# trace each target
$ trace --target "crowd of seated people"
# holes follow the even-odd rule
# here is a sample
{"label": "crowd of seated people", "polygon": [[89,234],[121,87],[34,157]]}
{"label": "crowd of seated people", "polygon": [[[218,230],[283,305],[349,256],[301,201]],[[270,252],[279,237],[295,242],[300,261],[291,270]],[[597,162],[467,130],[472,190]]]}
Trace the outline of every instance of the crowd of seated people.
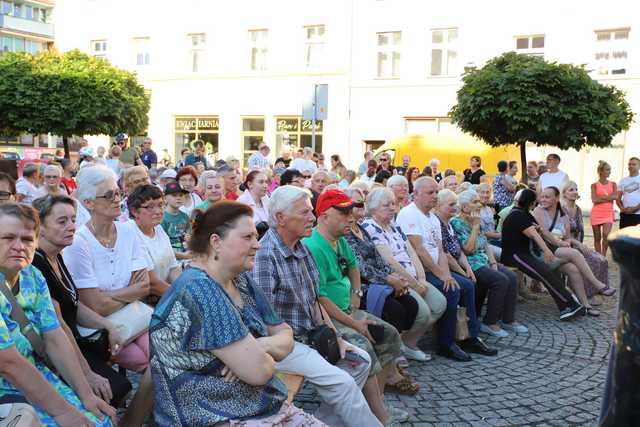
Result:
{"label": "crowd of seated people", "polygon": [[[499,351],[483,341],[482,336],[499,338],[530,332],[518,319],[518,301],[523,274],[542,284],[557,305],[562,321],[581,315],[598,316],[599,297],[616,293],[608,284],[606,257],[583,244],[584,231],[576,184],[563,177],[559,187],[552,185],[560,172],[555,165],[536,191],[516,182],[516,162],[501,161],[492,187],[477,155],[459,177],[435,158],[423,169],[411,165],[409,155],[395,168],[386,152],[376,161],[369,154],[356,172],[345,167],[338,156],[332,156],[330,171],[308,147],[272,162],[268,145],[261,143],[245,176],[237,160],[208,162],[199,143],[195,155],[185,153],[185,164],[174,170],[121,162],[116,144],[105,162],[84,153],[78,175],[72,160],[46,166],[26,165],[19,182],[0,172],[0,272],[9,287],[0,297],[0,404],[28,404],[42,424],[63,426],[106,425],[140,426],[151,416],[158,425],[386,426],[408,421],[410,413],[393,406],[384,394],[417,395],[421,388],[406,368],[412,363],[419,368],[433,358],[421,340],[434,331],[437,355],[459,362],[469,362],[477,355],[495,357]],[[281,374],[298,375],[315,390],[321,406],[311,416],[290,403]],[[141,313],[142,329],[132,334],[133,319],[121,317],[132,310]],[[34,332],[25,333],[13,305],[19,305]],[[142,374],[134,397],[128,370]],[[119,421],[114,408],[125,408]],[[468,319],[461,326],[460,309]]]}

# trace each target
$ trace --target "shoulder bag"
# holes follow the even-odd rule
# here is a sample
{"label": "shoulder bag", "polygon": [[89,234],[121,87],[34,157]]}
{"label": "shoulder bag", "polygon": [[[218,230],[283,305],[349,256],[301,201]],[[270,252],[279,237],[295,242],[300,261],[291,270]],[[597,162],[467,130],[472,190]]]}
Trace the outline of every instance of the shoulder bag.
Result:
{"label": "shoulder bag", "polygon": [[[308,332],[308,343],[310,347],[314,349],[326,360],[331,364],[334,365],[341,359],[338,342],[338,338],[335,330],[326,325],[322,309],[319,303],[319,299],[314,285],[315,305],[319,306],[318,307],[322,321],[322,323]],[[311,315],[313,319],[313,305],[311,305]]]}
{"label": "shoulder bag", "polygon": [[0,427],[38,427],[42,426],[35,410],[27,401],[23,396],[15,395],[6,395],[1,397],[0,398]]}
{"label": "shoulder bag", "polygon": [[[124,345],[128,344],[143,334],[148,330],[153,310],[150,306],[139,301],[135,301],[126,305],[126,306],[106,317],[105,318],[114,324],[124,327],[123,336],[125,340]],[[98,330],[80,327],[77,328],[81,336],[87,338],[94,335]]]}
{"label": "shoulder bag", "polygon": [[[540,261],[548,265],[551,270],[555,270],[569,261],[562,259],[556,257],[555,260],[551,264],[547,264],[541,251],[538,247],[533,240],[530,239],[530,253]],[[550,227],[549,226],[549,231],[552,231],[557,221],[561,209],[557,209]],[[556,253],[555,252],[559,247],[552,245],[545,241],[545,242],[552,252]]]}

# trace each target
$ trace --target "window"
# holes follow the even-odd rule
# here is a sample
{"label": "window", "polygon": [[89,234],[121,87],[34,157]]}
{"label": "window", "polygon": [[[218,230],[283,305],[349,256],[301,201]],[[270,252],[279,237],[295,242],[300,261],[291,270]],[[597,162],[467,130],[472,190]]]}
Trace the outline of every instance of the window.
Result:
{"label": "window", "polygon": [[204,64],[205,56],[206,38],[205,33],[197,33],[195,34],[189,34],[188,37],[190,45],[190,49],[189,53],[190,57],[190,64],[191,72],[196,73],[200,72]]}
{"label": "window", "polygon": [[136,57],[136,66],[145,66],[150,65],[150,37],[142,37],[133,39],[134,49]]}
{"label": "window", "polygon": [[377,59],[377,77],[382,78],[392,78],[399,77],[401,53],[400,54],[401,34],[400,30],[395,32],[391,32],[377,33],[377,44],[378,48]]}
{"label": "window", "polygon": [[454,28],[452,29],[440,29],[432,30],[431,35],[431,59],[430,76],[455,76],[457,73],[457,66],[458,52],[457,48],[458,30]]}
{"label": "window", "polygon": [[107,41],[105,40],[92,40],[91,43],[91,47],[92,55],[97,58],[106,58],[107,54]]}
{"label": "window", "polygon": [[219,121],[218,116],[202,116],[198,117],[186,116],[179,116],[174,119],[175,145],[175,159],[180,160],[180,153],[183,148],[190,148],[193,152],[193,142],[196,140],[202,140],[205,144],[206,153],[217,159],[219,148],[219,142],[218,138],[219,130]]}
{"label": "window", "polygon": [[532,36],[516,36],[516,51],[519,53],[527,54],[527,55],[543,57],[544,55],[545,35],[534,35]]}
{"label": "window", "polygon": [[13,37],[9,36],[3,36],[1,37],[0,38],[0,52],[12,52],[13,50]]}
{"label": "window", "polygon": [[267,61],[268,47],[267,42],[268,34],[268,30],[264,29],[260,30],[249,30],[251,46],[251,71],[263,71],[267,69]]}
{"label": "window", "polygon": [[[276,157],[280,157],[283,147],[289,146],[293,149],[307,146],[312,147],[312,121],[303,119],[299,116],[282,116],[276,118],[276,145],[275,149]],[[323,122],[317,119],[315,132],[316,136],[315,143],[315,152],[322,152],[322,144]]]}
{"label": "window", "polygon": [[265,121],[264,116],[259,116],[257,117],[242,117],[242,130],[241,135],[243,151],[243,166],[247,168],[248,158],[257,151],[259,143],[264,140],[264,135]]}
{"label": "window", "polygon": [[0,2],[2,3],[1,6],[2,6],[1,11],[2,14],[6,14],[8,15],[12,14],[13,8],[13,4],[9,1],[4,0],[4,1]]}
{"label": "window", "polygon": [[13,12],[13,16],[18,17],[23,17],[23,5],[21,4],[15,3],[14,5]]}
{"label": "window", "polygon": [[308,26],[304,28],[306,40],[305,47],[305,67],[308,69],[317,69],[322,65],[324,58],[325,30],[325,25],[317,25],[315,26]]}
{"label": "window", "polygon": [[33,10],[32,6],[27,6],[29,5],[25,6],[25,14],[24,16],[26,19],[33,20]]}
{"label": "window", "polygon": [[628,52],[629,28],[623,29],[596,31],[596,40],[595,61],[598,74],[605,75],[626,74]]}

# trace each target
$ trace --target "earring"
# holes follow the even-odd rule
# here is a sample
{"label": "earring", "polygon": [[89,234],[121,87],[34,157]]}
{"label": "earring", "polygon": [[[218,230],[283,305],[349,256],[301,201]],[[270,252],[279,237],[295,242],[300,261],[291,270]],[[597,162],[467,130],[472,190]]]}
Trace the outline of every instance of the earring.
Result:
{"label": "earring", "polygon": [[214,256],[214,260],[217,261],[219,258],[217,252]]}

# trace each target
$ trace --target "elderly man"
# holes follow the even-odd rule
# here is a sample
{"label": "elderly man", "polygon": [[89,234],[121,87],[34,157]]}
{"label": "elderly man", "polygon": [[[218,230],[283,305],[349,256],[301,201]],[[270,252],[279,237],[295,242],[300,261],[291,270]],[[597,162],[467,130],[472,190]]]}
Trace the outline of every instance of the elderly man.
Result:
{"label": "elderly man", "polygon": [[310,175],[316,172],[318,168],[317,164],[313,159],[313,150],[309,147],[304,147],[302,157],[297,158],[292,161],[289,168],[298,170],[304,174],[302,175]]}
{"label": "elderly man", "polygon": [[158,160],[157,155],[153,149],[151,148],[152,144],[152,138],[147,137],[143,140],[142,147],[142,151],[140,155],[141,162],[149,169],[157,167]]}
{"label": "elderly man", "polygon": [[224,198],[227,200],[237,200],[240,195],[243,193],[239,191],[239,177],[237,171],[229,166],[228,164],[225,164],[216,169],[217,175],[223,177],[224,181]]}
{"label": "elderly man", "polygon": [[40,168],[39,164],[30,163],[25,165],[22,177],[20,177],[16,183],[16,201],[27,204],[31,204],[36,198],[44,196],[47,192],[43,187],[39,187],[40,175]]}
{"label": "elderly man", "polygon": [[330,183],[330,178],[328,172],[323,170],[317,170],[312,176],[310,185],[310,189],[312,193],[312,205],[315,210],[317,202],[319,196]]}
{"label": "elderly man", "polygon": [[[338,338],[341,358],[335,366],[326,361],[317,351],[308,345],[308,334],[322,323],[335,330],[328,314],[318,302],[318,288],[319,272],[310,251],[299,240],[310,235],[315,220],[308,191],[289,185],[275,189],[270,200],[269,223],[270,227],[260,242],[260,248],[256,253],[253,279],[267,297],[279,316],[292,327],[296,343],[292,353],[276,365],[277,370],[302,375],[314,386],[322,401],[321,405],[315,416],[330,426],[382,426],[371,410],[360,390],[367,380],[371,359],[366,352]],[[348,352],[350,361],[346,359]]]}
{"label": "elderly man", "polygon": [[[488,347],[478,336],[479,326],[475,309],[475,300],[474,283],[467,277],[450,271],[447,258],[443,249],[440,223],[435,214],[431,212],[437,203],[438,184],[432,177],[421,177],[414,182],[414,195],[415,201],[402,209],[397,215],[397,223],[408,238],[423,265],[426,272],[426,279],[438,289],[447,298],[447,309],[438,323],[438,354],[457,361],[468,361],[472,358],[464,351],[490,356],[497,355],[497,350]],[[461,342],[461,349],[455,341],[455,333],[457,318],[457,308],[459,303],[466,308],[467,313],[470,338]]]}
{"label": "elderly man", "polygon": [[270,153],[270,147],[262,140],[258,145],[258,150],[249,157],[248,162],[248,171],[263,169],[267,169],[272,167],[273,161],[269,155]]}
{"label": "elderly man", "polygon": [[[353,207],[363,207],[363,203],[355,203],[339,189],[330,189],[320,195],[316,209],[318,223],[311,236],[303,240],[304,245],[308,247],[312,254],[320,273],[318,285],[319,289],[319,301],[328,314],[343,337],[360,348],[365,349],[374,363],[371,369],[370,378],[363,390],[371,408],[381,422],[386,424],[406,421],[409,413],[390,407],[388,411],[382,402],[382,394],[386,384],[400,381],[404,378],[398,373],[394,360],[401,356],[401,340],[398,332],[394,327],[360,308],[363,295],[359,269],[356,258],[344,236],[349,233],[354,221],[352,211]],[[374,339],[371,325],[376,325],[380,335]]]}
{"label": "elderly man", "polygon": [[66,189],[62,183],[62,169],[59,165],[55,164],[50,164],[45,167],[44,172],[44,188],[48,194],[55,195],[67,195]]}

